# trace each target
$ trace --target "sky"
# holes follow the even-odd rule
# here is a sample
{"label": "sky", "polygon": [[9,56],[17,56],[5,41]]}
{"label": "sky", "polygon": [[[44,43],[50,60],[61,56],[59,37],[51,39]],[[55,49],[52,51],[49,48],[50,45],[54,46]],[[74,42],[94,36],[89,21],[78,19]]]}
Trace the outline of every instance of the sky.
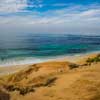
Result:
{"label": "sky", "polygon": [[43,33],[58,34],[95,34],[100,35],[100,0],[0,0],[0,34],[4,35],[17,34],[30,34],[28,33],[37,34]]}

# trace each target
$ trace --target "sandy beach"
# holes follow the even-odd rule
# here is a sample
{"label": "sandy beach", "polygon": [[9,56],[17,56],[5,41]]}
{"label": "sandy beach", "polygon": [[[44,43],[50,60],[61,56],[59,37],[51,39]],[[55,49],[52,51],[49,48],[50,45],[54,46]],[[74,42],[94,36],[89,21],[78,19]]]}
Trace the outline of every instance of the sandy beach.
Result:
{"label": "sandy beach", "polygon": [[[83,54],[78,55],[70,56],[65,55],[67,56],[59,56],[54,58],[54,57],[49,59],[48,57],[48,59],[44,61],[44,60],[39,63],[43,62],[41,63],[45,62],[56,61],[61,61],[59,62],[64,61],[66,61],[74,63],[80,62],[82,60],[87,58],[91,56],[94,56],[99,53],[97,52],[93,53]],[[6,65],[2,66],[0,64],[0,75],[3,75],[13,73],[25,68],[26,67],[31,66],[29,65],[38,64],[35,62],[31,64],[29,63],[30,64],[25,64],[19,65],[21,64],[11,65],[7,65],[5,66]]]}
{"label": "sandy beach", "polygon": [[[83,56],[74,56],[72,59],[71,57],[69,58],[67,57],[54,59],[50,61],[36,64],[26,65],[9,66],[5,67],[0,67],[0,100],[33,100],[33,98],[36,100],[100,100],[100,87],[99,89],[100,83],[100,78],[99,80],[100,74],[100,56],[98,53],[95,53],[91,54],[87,54]],[[90,61],[87,59],[91,59]]]}

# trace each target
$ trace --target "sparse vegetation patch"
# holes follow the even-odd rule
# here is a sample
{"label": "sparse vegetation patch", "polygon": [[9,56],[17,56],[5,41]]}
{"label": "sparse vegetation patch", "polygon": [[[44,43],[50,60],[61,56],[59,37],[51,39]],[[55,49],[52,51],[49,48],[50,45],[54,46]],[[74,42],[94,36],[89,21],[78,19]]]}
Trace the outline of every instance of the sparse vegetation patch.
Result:
{"label": "sparse vegetation patch", "polygon": [[22,88],[17,86],[11,85],[7,86],[6,85],[6,90],[10,91],[8,92],[19,91],[20,94],[23,95],[24,95],[28,93],[33,92],[35,91],[33,87],[34,86],[28,86],[23,88],[22,86]]}
{"label": "sparse vegetation patch", "polygon": [[86,61],[87,64],[90,65],[93,63],[97,63],[100,62],[100,55],[99,53],[96,57],[92,58],[88,58]]}
{"label": "sparse vegetation patch", "polygon": [[76,64],[69,64],[69,68],[71,69],[78,68],[80,66]]}

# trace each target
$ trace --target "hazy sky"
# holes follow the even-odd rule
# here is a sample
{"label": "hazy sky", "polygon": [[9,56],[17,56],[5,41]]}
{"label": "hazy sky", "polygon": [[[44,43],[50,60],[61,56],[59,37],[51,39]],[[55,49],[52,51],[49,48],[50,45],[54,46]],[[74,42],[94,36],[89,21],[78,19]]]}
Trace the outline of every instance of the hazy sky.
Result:
{"label": "hazy sky", "polygon": [[16,34],[41,33],[56,33],[60,34],[64,33],[71,34],[69,33],[78,34],[100,34],[100,0],[0,0],[0,34],[4,34],[7,35],[12,34]]}

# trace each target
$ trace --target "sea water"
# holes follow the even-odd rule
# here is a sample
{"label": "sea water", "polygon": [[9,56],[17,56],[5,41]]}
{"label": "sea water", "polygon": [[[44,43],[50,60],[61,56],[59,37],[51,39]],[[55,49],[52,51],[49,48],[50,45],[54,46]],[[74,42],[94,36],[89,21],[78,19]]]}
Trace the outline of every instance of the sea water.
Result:
{"label": "sea water", "polygon": [[44,61],[46,61],[51,58],[53,58],[59,56],[65,56],[83,54],[91,52],[99,52],[100,50],[100,36],[96,36],[82,35],[76,35],[58,34],[19,34],[21,35],[4,36],[0,36],[0,65],[14,65],[23,64],[36,63]]}

